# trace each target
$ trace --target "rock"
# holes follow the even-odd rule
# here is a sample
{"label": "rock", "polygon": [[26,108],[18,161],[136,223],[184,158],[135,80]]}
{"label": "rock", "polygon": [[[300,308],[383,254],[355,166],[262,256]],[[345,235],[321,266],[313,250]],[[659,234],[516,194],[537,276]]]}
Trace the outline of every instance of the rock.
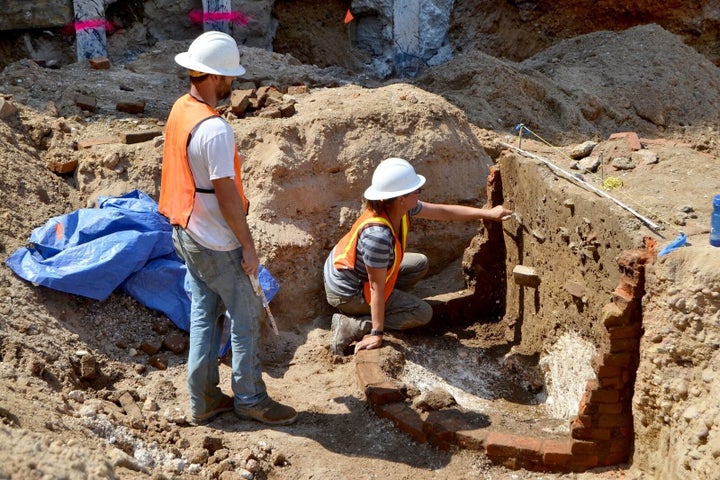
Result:
{"label": "rock", "polygon": [[448,392],[441,388],[436,388],[421,395],[413,401],[413,406],[418,409],[425,412],[430,411],[438,410],[456,405],[457,403],[453,396]]}
{"label": "rock", "polygon": [[586,141],[581,144],[574,147],[572,149],[569,153],[570,158],[577,160],[583,159],[592,153],[593,149],[597,146],[597,142],[591,141]]}

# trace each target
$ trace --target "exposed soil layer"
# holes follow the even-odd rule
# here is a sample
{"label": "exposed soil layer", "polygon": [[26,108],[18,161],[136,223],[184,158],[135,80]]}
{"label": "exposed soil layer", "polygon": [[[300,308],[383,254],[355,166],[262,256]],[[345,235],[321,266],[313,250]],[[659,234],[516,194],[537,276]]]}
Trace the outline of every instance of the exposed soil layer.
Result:
{"label": "exposed soil layer", "polygon": [[[575,479],[656,478],[712,478],[712,461],[717,459],[720,418],[717,402],[718,338],[717,252],[707,246],[711,196],[720,192],[716,173],[720,75],[710,42],[693,48],[659,25],[583,35],[580,11],[594,11],[598,20],[619,18],[610,6],[558,8],[544,2],[523,2],[503,16],[510,2],[501,3],[494,14],[474,15],[476,2],[458,2],[452,24],[456,58],[413,81],[362,84],[363,53],[349,51],[336,24],[329,25],[327,36],[338,40],[300,50],[295,57],[241,46],[242,61],[254,86],[308,84],[310,93],[296,96],[296,114],[287,119],[229,118],[246,159],[247,190],[254,206],[250,219],[263,259],[283,285],[272,307],[282,331],[279,338],[266,331],[263,357],[270,394],[301,411],[297,425],[272,429],[224,415],[205,427],[187,424],[186,351],[174,352],[163,341],[185,337],[165,316],[118,292],[101,302],[28,284],[3,265],[0,274],[0,476],[4,478],[237,478],[247,470],[259,478],[415,478],[560,479],[568,475],[509,470],[492,464],[481,451],[447,451],[416,442],[370,411],[357,381],[354,357],[335,358],[328,352],[330,311],[321,292],[321,264],[330,247],[356,216],[374,165],[388,155],[407,157],[428,179],[427,200],[483,205],[488,171],[509,144],[518,145],[517,123],[529,126],[522,147],[599,186],[610,176],[619,181],[610,194],[661,226],[659,236],[622,207],[610,207],[616,216],[606,219],[591,208],[576,217],[587,225],[610,224],[619,236],[599,238],[599,251],[612,252],[578,266],[554,263],[551,254],[534,260],[561,275],[593,280],[588,303],[601,303],[618,276],[614,256],[652,236],[661,247],[683,231],[688,235],[688,247],[660,260],[650,273],[636,397],[635,454],[629,464],[572,475]],[[139,48],[132,57],[116,56],[110,70],[93,70],[81,63],[50,70],[30,60],[10,61],[0,76],[0,95],[16,111],[0,119],[0,252],[5,258],[26,244],[33,229],[56,216],[95,205],[99,195],[118,195],[137,188],[157,199],[162,139],[127,145],[118,140],[123,133],[162,130],[170,105],[188,86],[172,57],[189,45],[184,36]],[[416,288],[418,294],[445,302],[483,284],[466,284],[471,275],[460,266],[462,255],[483,227],[463,224],[444,225],[416,222],[410,246],[431,257],[431,277]],[[425,331],[389,335],[385,352],[454,348],[473,359],[487,351],[509,352],[512,315],[465,318],[456,324],[435,323]],[[521,206],[528,242],[561,237],[552,209],[564,207],[559,195],[580,190],[538,163],[520,178],[543,178],[552,188],[534,183],[503,199],[511,207]],[[569,302],[568,308],[538,322],[557,326],[550,338],[558,339],[576,322],[596,322],[598,310],[577,313],[578,303]],[[497,398],[495,424],[509,430],[527,429],[528,407]],[[569,154],[586,139],[597,143],[590,156],[603,166],[592,174],[579,169]],[[542,330],[529,330],[518,354],[543,354]],[[117,112],[117,101],[145,101],[141,116]],[[307,2],[287,2],[304,7],[306,21],[322,24],[322,15]],[[614,132],[637,132],[642,149],[634,150],[626,137],[609,138]],[[300,35],[279,29],[278,44],[302,43]],[[95,113],[78,107],[78,93],[97,100]],[[229,392],[229,366],[221,364],[222,386]],[[582,191],[589,204],[611,201]],[[593,232],[582,228],[568,232],[587,240]],[[640,5],[626,18],[640,18],[647,10]],[[75,162],[77,168],[58,174],[58,168]],[[497,27],[473,29],[480,19]],[[333,11],[343,11],[346,2],[332,2]],[[575,242],[576,252],[594,246]],[[709,38],[704,28],[694,38]],[[675,16],[656,14],[669,23]]]}

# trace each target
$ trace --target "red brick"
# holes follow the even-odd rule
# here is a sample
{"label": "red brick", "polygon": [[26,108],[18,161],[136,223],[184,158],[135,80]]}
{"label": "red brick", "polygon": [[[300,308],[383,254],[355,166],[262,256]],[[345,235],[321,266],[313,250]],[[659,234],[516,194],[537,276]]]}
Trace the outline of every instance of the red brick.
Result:
{"label": "red brick", "polygon": [[356,364],[363,363],[369,363],[380,364],[380,353],[382,350],[382,348],[379,349],[361,350],[356,353],[354,360]]}
{"label": "red brick", "polygon": [[613,403],[611,404],[597,404],[597,412],[600,414],[620,414],[624,409],[623,403]]}
{"label": "red brick", "polygon": [[628,415],[623,415],[621,414],[617,415],[607,414],[602,415],[598,415],[596,418],[597,424],[598,427],[605,428],[623,427],[624,426],[632,425],[633,421],[632,417]]}
{"label": "red brick", "polygon": [[146,130],[148,131],[136,132],[124,132],[120,134],[120,139],[122,143],[127,144],[132,144],[145,142],[162,135],[162,131],[158,130]]}
{"label": "red brick", "polygon": [[72,172],[76,170],[79,162],[77,158],[65,159],[58,159],[56,158],[49,161],[47,166],[49,170],[55,173],[60,174],[67,174]]}
{"label": "red brick", "polygon": [[642,328],[639,324],[631,325],[620,327],[609,328],[610,339],[612,340],[628,338],[637,338],[641,337],[642,333]]}
{"label": "red brick", "polygon": [[360,386],[364,391],[371,385],[382,384],[389,380],[387,377],[377,364],[368,362],[366,363],[356,363],[356,373]]}
{"label": "red brick", "polygon": [[463,413],[457,410],[441,410],[431,412],[427,417],[423,429],[426,434],[429,443],[444,449],[449,449],[448,446],[456,443],[456,432],[464,429],[468,429],[468,423]]}
{"label": "red brick", "polygon": [[94,58],[88,60],[88,62],[93,69],[100,70],[109,69],[111,66],[111,61],[106,57],[102,56]]}
{"label": "red brick", "polygon": [[96,145],[101,145],[115,143],[119,143],[119,137],[113,136],[109,136],[107,137],[102,137],[84,140],[78,142],[76,147],[80,150],[89,148]]}
{"label": "red brick", "polygon": [[489,431],[483,428],[479,429],[458,431],[456,434],[458,446],[462,448],[473,450],[483,450],[486,446],[486,441]]}
{"label": "red brick", "polygon": [[608,450],[611,453],[624,453],[630,452],[634,442],[634,438],[613,438],[610,443]]}
{"label": "red brick", "polygon": [[620,339],[611,341],[610,348],[610,353],[631,352],[639,352],[640,338],[627,338],[625,339]]}
{"label": "red brick", "polygon": [[597,403],[617,403],[620,399],[619,391],[614,389],[594,389],[590,394],[590,398],[589,402],[594,404]]}
{"label": "red brick", "polygon": [[610,367],[614,366],[623,367],[632,367],[635,363],[635,356],[629,353],[614,353],[605,355],[603,361],[604,365]]}
{"label": "red brick", "polygon": [[627,321],[625,317],[625,312],[619,306],[614,303],[609,303],[603,306],[601,315],[601,319],[606,328],[616,327],[619,326],[626,325]]}
{"label": "red brick", "polygon": [[423,429],[424,422],[418,413],[404,403],[398,403],[381,405],[376,407],[375,411],[378,416],[390,419],[396,427],[406,433],[414,440],[419,443],[426,443],[427,439]]}
{"label": "red brick", "polygon": [[638,136],[635,132],[618,132],[610,135],[609,139],[613,139],[624,138],[629,148],[636,151],[641,149],[642,147],[640,140]]}
{"label": "red brick", "polygon": [[599,459],[596,455],[574,455],[568,464],[569,468],[576,472],[581,472],[597,466],[601,463]]}
{"label": "red brick", "polygon": [[611,440],[611,432],[609,429],[597,428],[587,428],[581,427],[579,428],[571,428],[571,436],[573,439],[584,440]]}
{"label": "red brick", "polygon": [[630,456],[629,451],[621,452],[611,453],[604,457],[599,464],[605,466],[615,465],[625,463],[629,460]]}
{"label": "red brick", "polygon": [[521,453],[539,452],[541,448],[541,440],[536,438],[496,432],[491,432],[486,440],[486,451],[488,455],[508,457],[517,456]]}
{"label": "red brick", "polygon": [[618,389],[625,383],[621,377],[601,377],[599,380],[600,387],[605,388]]}
{"label": "red brick", "polygon": [[[590,455],[597,454],[599,449],[599,442],[581,441],[571,441],[571,453],[573,454]],[[609,444],[609,442],[605,442]]]}
{"label": "red brick", "polygon": [[308,92],[308,87],[305,85],[298,85],[296,86],[289,86],[287,92],[290,95],[297,95],[304,94]]}
{"label": "red brick", "polygon": [[400,402],[404,400],[405,396],[401,388],[396,383],[389,381],[378,384],[368,385],[365,390],[365,393],[368,400],[373,406],[383,404]]}
{"label": "red brick", "polygon": [[543,463],[550,466],[564,467],[569,463],[572,458],[572,454],[571,450],[573,441],[568,440],[547,440],[543,441],[541,453],[542,455]]}
{"label": "red brick", "polygon": [[597,374],[598,378],[611,377],[619,377],[624,369],[620,367],[614,366],[610,366],[602,365],[597,369]]}

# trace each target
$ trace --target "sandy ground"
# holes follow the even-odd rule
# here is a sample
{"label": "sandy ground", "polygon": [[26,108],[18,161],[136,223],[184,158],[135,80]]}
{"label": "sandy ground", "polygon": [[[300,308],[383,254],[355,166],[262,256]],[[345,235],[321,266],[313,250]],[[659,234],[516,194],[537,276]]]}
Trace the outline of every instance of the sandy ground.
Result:
{"label": "sandy ground", "polygon": [[[3,266],[0,272],[0,356],[0,478],[178,478],[331,479],[335,478],[434,479],[599,479],[642,478],[630,465],[570,475],[507,470],[490,464],[480,452],[443,451],[415,442],[369,411],[356,380],[353,358],[333,358],[328,351],[329,318],[320,296],[280,306],[281,337],[266,332],[265,376],[271,396],[294,406],[300,413],[296,426],[269,428],[225,414],[205,427],[190,426],[186,421],[185,355],[162,347],[164,338],[178,331],[168,319],[119,292],[101,302],[37,287],[23,281]],[[717,107],[716,91],[693,88],[707,80],[720,81],[720,72],[659,33],[652,51],[672,55],[674,66],[652,84],[656,95],[675,99],[664,111],[647,97],[632,106],[633,85],[611,83],[593,95],[568,95],[569,72],[586,79],[583,59],[570,58],[577,47],[567,43],[516,70],[488,57],[466,57],[418,82],[424,88],[446,98],[483,128],[472,128],[491,158],[502,149],[499,143],[515,141],[511,125],[525,118],[543,118],[538,124],[526,123],[544,139],[571,130],[572,141],[550,145],[527,139],[522,146],[571,170],[568,152],[575,145],[594,137],[607,162],[605,174],[619,177],[624,187],[613,193],[663,226],[664,243],[684,229],[693,241],[706,241],[711,197],[717,191],[715,127],[702,123],[706,105],[691,124],[678,127],[683,108],[704,103]],[[3,71],[1,94],[20,111],[0,122],[0,182],[4,196],[0,212],[0,251],[5,257],[26,243],[31,231],[51,217],[93,205],[98,195],[119,194],[134,187],[156,194],[159,180],[158,144],[151,141],[138,146],[118,144],[77,151],[77,140],[105,137],[129,130],[161,129],[171,102],[186,88],[184,79],[175,74],[168,58],[183,47],[170,41],[127,67],[95,72],[80,64],[49,71],[22,60]],[[316,86],[338,82],[333,73],[288,63],[286,58],[246,49],[242,60],[258,78],[273,75],[279,85],[298,78]],[[636,129],[660,159],[623,171],[610,166],[610,159],[630,155],[625,139],[608,140],[611,133]],[[331,125],[336,112],[353,112],[365,105],[310,96],[301,101],[298,116],[310,124],[317,117]],[[625,62],[599,66],[597,71],[621,81],[632,78],[635,66],[645,57],[632,48],[633,37],[610,36],[607,41],[627,42]],[[113,107],[121,91],[124,97],[146,99],[146,113],[140,117],[118,114]],[[99,108],[95,116],[79,110],[72,100],[78,92],[97,97]],[[461,73],[477,69],[478,62],[498,73],[493,79],[468,81]],[[80,159],[76,173],[60,175],[49,172],[48,164],[60,164]],[[516,89],[498,89],[486,96],[493,82],[512,81],[524,87],[521,102]],[[372,136],[352,145],[356,159],[374,147]],[[457,274],[439,271],[424,288],[445,284]],[[403,127],[404,109],[397,107],[382,121]],[[81,377],[90,356],[95,362],[95,376]],[[229,392],[229,367],[221,365],[223,388]],[[545,72],[545,77],[521,77],[533,67]],[[266,122],[264,127],[280,138],[287,132]],[[261,120],[233,123],[238,133]],[[252,188],[258,202],[264,203],[258,178]],[[550,87],[552,75],[565,78],[566,85]],[[255,153],[261,140],[249,144],[252,159],[264,158]],[[506,118],[495,131],[485,120]],[[547,103],[569,114],[554,117]],[[265,241],[270,253],[273,240],[289,232],[283,231]],[[435,145],[428,132],[416,140]],[[317,186],[312,183],[301,195],[312,196]],[[304,278],[281,277],[287,286]],[[563,50],[570,59],[556,66]],[[579,118],[577,130],[567,127]],[[289,319],[292,309],[303,313]],[[583,117],[588,105],[596,108]],[[290,242],[303,242],[300,234]]]}

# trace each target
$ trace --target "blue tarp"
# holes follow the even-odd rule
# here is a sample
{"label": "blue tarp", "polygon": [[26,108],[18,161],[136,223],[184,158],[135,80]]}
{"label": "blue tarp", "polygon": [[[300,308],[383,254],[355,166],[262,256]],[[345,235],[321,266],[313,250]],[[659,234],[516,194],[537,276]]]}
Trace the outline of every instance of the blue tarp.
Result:
{"label": "blue tarp", "polygon": [[[64,292],[83,296],[104,301],[114,291],[119,288],[146,306],[164,313],[179,329],[189,331],[190,294],[185,282],[185,265],[175,253],[172,241],[172,227],[166,218],[158,212],[156,202],[140,190],[135,190],[119,197],[99,197],[97,209],[82,209],[50,219],[45,225],[34,230],[30,237],[30,246],[17,249],[5,262],[18,276],[32,283]],[[277,292],[279,286],[268,270],[261,266],[259,280],[269,302]]]}

